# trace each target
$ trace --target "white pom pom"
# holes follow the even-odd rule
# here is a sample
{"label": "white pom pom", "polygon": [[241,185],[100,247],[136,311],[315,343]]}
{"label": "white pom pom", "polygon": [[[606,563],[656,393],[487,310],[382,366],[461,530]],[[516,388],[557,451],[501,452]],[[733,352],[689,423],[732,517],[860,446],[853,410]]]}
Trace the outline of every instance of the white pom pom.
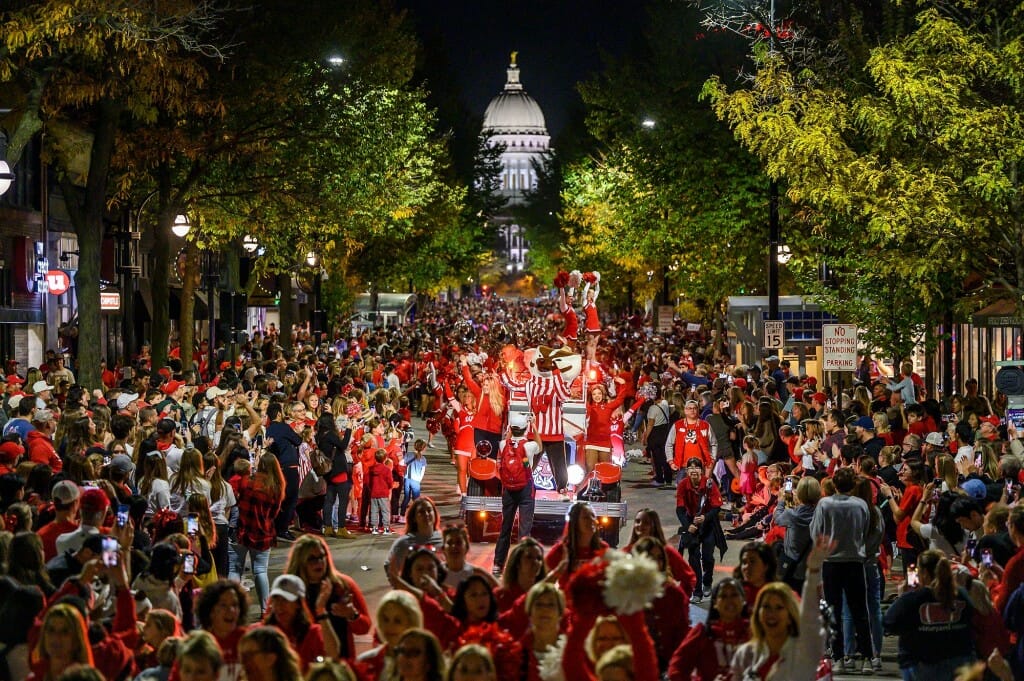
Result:
{"label": "white pom pom", "polygon": [[565,677],[562,665],[567,639],[566,635],[562,634],[558,638],[555,644],[547,648],[538,658],[538,670],[540,678],[544,681],[564,681]]}
{"label": "white pom pom", "polygon": [[607,606],[620,615],[630,615],[647,609],[656,598],[662,594],[665,576],[654,560],[644,554],[626,554],[610,551],[605,554],[610,559],[606,568],[603,589],[603,599]]}
{"label": "white pom pom", "polygon": [[601,278],[600,273],[601,272],[594,271],[593,274],[597,283],[599,283]]}

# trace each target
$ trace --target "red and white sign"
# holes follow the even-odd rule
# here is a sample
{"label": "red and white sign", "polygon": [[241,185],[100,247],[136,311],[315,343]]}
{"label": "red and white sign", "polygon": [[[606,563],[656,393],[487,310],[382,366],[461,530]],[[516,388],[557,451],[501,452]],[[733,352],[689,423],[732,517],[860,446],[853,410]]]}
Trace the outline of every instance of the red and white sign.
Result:
{"label": "red and white sign", "polygon": [[100,309],[103,311],[108,311],[119,310],[121,306],[121,302],[120,293],[116,291],[110,292],[106,292],[100,291]]}
{"label": "red and white sign", "polygon": [[822,370],[827,371],[855,371],[857,367],[858,341],[856,324],[824,324],[822,328],[823,362]]}
{"label": "red and white sign", "polygon": [[46,271],[46,276],[47,288],[49,292],[54,295],[61,295],[67,292],[70,287],[70,279],[67,273],[62,270],[51,270]]}

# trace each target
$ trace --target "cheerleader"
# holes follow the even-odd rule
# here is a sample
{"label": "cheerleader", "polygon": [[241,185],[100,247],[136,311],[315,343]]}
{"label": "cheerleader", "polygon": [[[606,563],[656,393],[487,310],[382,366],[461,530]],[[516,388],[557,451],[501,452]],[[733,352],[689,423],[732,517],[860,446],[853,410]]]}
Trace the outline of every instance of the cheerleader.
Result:
{"label": "cheerleader", "polygon": [[579,284],[582,276],[577,269],[568,274],[563,271],[559,272],[555,279],[555,285],[559,290],[559,309],[564,319],[565,325],[561,337],[560,337],[564,345],[573,348],[578,340],[579,319],[573,304],[573,299],[576,288]]}
{"label": "cheerleader", "polygon": [[600,272],[590,272],[583,276],[584,283],[583,294],[583,308],[585,324],[584,329],[587,335],[587,358],[593,361],[596,352],[597,343],[601,333],[601,329],[596,302],[600,292]]}

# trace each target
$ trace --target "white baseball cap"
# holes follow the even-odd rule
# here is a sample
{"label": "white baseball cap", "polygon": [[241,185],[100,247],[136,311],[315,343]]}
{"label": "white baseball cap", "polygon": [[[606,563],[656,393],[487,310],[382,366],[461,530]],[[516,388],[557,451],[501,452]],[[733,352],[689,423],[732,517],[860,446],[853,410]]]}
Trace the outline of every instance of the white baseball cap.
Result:
{"label": "white baseball cap", "polygon": [[41,380],[34,383],[32,387],[32,391],[35,395],[45,391],[54,389],[54,386],[47,384],[47,381]]}

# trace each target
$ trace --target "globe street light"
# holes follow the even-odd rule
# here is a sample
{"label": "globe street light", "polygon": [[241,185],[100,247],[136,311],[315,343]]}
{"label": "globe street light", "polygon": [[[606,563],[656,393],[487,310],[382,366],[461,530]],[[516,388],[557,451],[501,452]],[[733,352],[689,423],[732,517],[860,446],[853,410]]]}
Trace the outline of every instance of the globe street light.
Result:
{"label": "globe street light", "polygon": [[792,256],[791,250],[789,246],[784,244],[780,244],[777,248],[777,259],[778,263],[783,264],[787,264],[790,260]]}
{"label": "globe street light", "polygon": [[173,234],[180,238],[184,238],[189,232],[191,228],[191,224],[187,216],[183,214],[179,214],[175,218],[171,228]]}
{"label": "globe street light", "polygon": [[645,118],[642,122],[642,126],[646,129],[653,129],[656,125],[656,120],[649,118]]}
{"label": "globe street light", "polygon": [[15,179],[15,176],[6,160],[0,160],[0,196],[7,192]]}
{"label": "globe street light", "polygon": [[257,239],[250,235],[248,235],[243,238],[242,242],[242,246],[246,253],[251,254],[255,252],[259,249],[259,243]]}

